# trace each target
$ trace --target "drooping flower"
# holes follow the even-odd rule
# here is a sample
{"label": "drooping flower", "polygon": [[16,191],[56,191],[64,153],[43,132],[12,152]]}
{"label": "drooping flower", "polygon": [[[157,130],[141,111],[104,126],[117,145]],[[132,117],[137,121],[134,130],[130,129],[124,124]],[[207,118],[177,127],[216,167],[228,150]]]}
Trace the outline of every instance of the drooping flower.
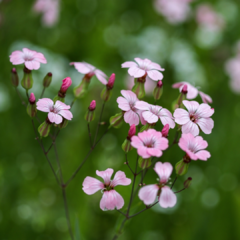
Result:
{"label": "drooping flower", "polygon": [[199,135],[199,128],[206,134],[210,134],[214,125],[213,119],[209,118],[213,115],[214,111],[208,104],[204,103],[203,103],[199,105],[199,103],[195,101],[190,101],[184,100],[183,103],[185,107],[186,107],[188,111],[178,108],[175,111],[173,115],[175,118],[175,122],[181,125],[182,125],[182,133],[191,133],[195,136]]}
{"label": "drooping flower", "polygon": [[135,78],[139,78],[144,76],[146,75],[147,80],[148,78],[154,81],[162,80],[163,78],[163,74],[159,71],[164,71],[164,69],[158,64],[153,62],[148,59],[146,59],[134,58],[134,60],[138,63],[136,63],[132,61],[125,62],[120,66],[123,68],[129,68],[128,71],[129,75],[135,77]]}
{"label": "drooping flower", "polygon": [[138,155],[145,159],[154,156],[159,157],[162,155],[162,151],[167,149],[168,147],[168,139],[162,137],[162,133],[157,131],[154,129],[149,129],[149,130],[138,133],[138,135],[131,138],[131,145],[135,148],[137,149]]}
{"label": "drooping flower", "polygon": [[117,185],[121,185],[126,186],[130,184],[131,183],[131,179],[127,178],[124,172],[120,171],[116,172],[116,173],[113,180],[111,180],[111,177],[114,171],[113,169],[109,168],[104,171],[96,171],[96,174],[102,178],[103,178],[104,182],[104,183],[100,182],[98,179],[90,177],[86,177],[84,180],[83,185],[83,190],[86,194],[91,195],[95,193],[100,190],[102,190],[103,194],[102,198],[100,202],[100,208],[103,210],[109,210],[120,209],[122,208],[124,204],[124,200],[120,194],[114,189]]}
{"label": "drooping flower", "polygon": [[135,108],[143,111],[142,114],[143,119],[150,124],[155,123],[160,119],[163,125],[169,124],[170,129],[175,127],[175,123],[173,119],[173,117],[170,111],[160,106],[148,104],[147,102],[141,101],[137,101],[135,105]]}
{"label": "drooping flower", "polygon": [[199,94],[202,99],[203,102],[206,103],[212,103],[212,98],[208,95],[200,91],[195,87],[190,84],[191,83],[185,82],[179,82],[172,85],[173,88],[179,88],[180,93],[181,92],[185,84],[186,86],[187,84],[187,91],[186,98],[188,99],[192,99],[196,98],[198,94]]}
{"label": "drooping flower", "polygon": [[[172,207],[176,205],[177,200],[176,196],[170,187],[166,186],[166,185],[171,174],[173,169],[172,165],[168,162],[163,163],[161,162],[157,162],[154,169],[155,171],[158,175],[160,179],[159,183],[158,184],[154,184],[142,187],[140,190],[138,195],[140,199],[145,203],[143,204],[149,205],[155,202],[157,196],[158,196],[158,200],[161,207],[164,208]],[[157,194],[160,192],[160,195]]]}
{"label": "drooping flower", "polygon": [[47,98],[41,98],[43,99],[39,99],[37,103],[37,109],[43,112],[48,112],[48,117],[49,121],[53,123],[59,124],[63,121],[63,117],[64,118],[68,120],[71,120],[73,116],[71,112],[68,110],[71,108],[70,106],[65,104],[62,102],[57,100],[55,104],[54,103],[51,99]]}
{"label": "drooping flower", "polygon": [[211,155],[210,154],[208,151],[204,150],[208,145],[207,141],[203,140],[204,139],[200,136],[197,136],[195,137],[190,133],[186,134],[182,134],[178,144],[181,149],[186,152],[186,153],[192,160],[196,160],[198,159],[206,161]]}
{"label": "drooping flower", "polygon": [[105,85],[109,82],[105,79],[107,78],[106,74],[101,71],[102,70],[97,69],[92,65],[88,63],[84,62],[71,62],[70,65],[74,65],[74,66],[78,72],[79,72],[86,75],[90,78],[95,75],[99,81]]}
{"label": "drooping flower", "polygon": [[36,70],[40,68],[40,63],[42,63],[46,64],[47,62],[47,61],[42,53],[37,52],[29,49],[27,48],[23,48],[23,51],[19,51],[19,50],[12,52],[12,54],[10,56],[10,63],[11,61],[13,65],[18,65],[24,63],[25,63],[26,68],[27,68],[30,70]]}
{"label": "drooping flower", "polygon": [[136,94],[129,90],[121,90],[121,95],[122,93],[123,97],[118,97],[117,100],[118,106],[121,110],[125,111],[124,115],[124,119],[127,124],[128,122],[130,126],[134,124],[137,126],[139,123],[139,118],[138,111],[135,107],[136,102],[139,101],[136,95]]}

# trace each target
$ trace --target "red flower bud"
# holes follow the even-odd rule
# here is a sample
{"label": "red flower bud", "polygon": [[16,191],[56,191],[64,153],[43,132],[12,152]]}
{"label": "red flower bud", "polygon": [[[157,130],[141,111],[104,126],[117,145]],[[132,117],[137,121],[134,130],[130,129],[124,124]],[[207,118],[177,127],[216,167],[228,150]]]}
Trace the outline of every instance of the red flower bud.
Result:
{"label": "red flower bud", "polygon": [[169,124],[166,124],[163,128],[161,132],[163,137],[167,138],[168,136],[169,128]]}
{"label": "red flower bud", "polygon": [[134,123],[132,126],[131,124],[128,134],[128,138],[132,139],[130,138],[135,135],[136,131],[136,127]]}
{"label": "red flower bud", "polygon": [[89,108],[90,112],[91,111],[95,110],[96,106],[96,101],[94,100],[90,103]]}
{"label": "red flower bud", "polygon": [[114,85],[115,79],[115,73],[112,73],[110,77],[109,78],[109,82],[108,80],[107,87],[108,89],[112,89]]}
{"label": "red flower bud", "polygon": [[34,93],[31,93],[29,98],[29,102],[30,104],[34,104],[36,100]]}
{"label": "red flower bud", "polygon": [[163,85],[163,84],[161,80],[160,79],[157,83],[157,87],[161,88]]}
{"label": "red flower bud", "polygon": [[65,77],[67,78],[63,79],[62,84],[60,91],[63,93],[66,93],[67,89],[71,86],[72,82],[71,78],[69,77]]}
{"label": "red flower bud", "polygon": [[187,87],[186,83],[183,87],[181,92],[184,94],[187,94],[188,90],[187,91]]}

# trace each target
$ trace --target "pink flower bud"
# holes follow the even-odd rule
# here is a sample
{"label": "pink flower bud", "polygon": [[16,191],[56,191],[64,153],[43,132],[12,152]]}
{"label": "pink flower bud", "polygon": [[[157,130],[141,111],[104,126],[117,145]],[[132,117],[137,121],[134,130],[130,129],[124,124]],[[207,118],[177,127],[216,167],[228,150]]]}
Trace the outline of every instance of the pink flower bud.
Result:
{"label": "pink flower bud", "polygon": [[182,89],[182,93],[185,94],[187,94],[188,90],[188,88],[186,84],[185,84]]}
{"label": "pink flower bud", "polygon": [[67,78],[63,79],[62,84],[60,91],[63,93],[66,93],[67,89],[71,86],[72,82],[71,78],[69,77],[65,77]]}
{"label": "pink flower bud", "polygon": [[107,84],[107,88],[110,89],[112,89],[114,85],[115,79],[115,73],[112,73]]}
{"label": "pink flower bud", "polygon": [[163,85],[163,84],[161,80],[160,79],[157,83],[157,87],[161,88]]}
{"label": "pink flower bud", "polygon": [[132,139],[130,138],[135,135],[136,131],[136,127],[134,123],[132,126],[131,124],[128,134],[128,138]]}
{"label": "pink flower bud", "polygon": [[34,104],[36,100],[34,93],[31,93],[29,99],[30,104]]}
{"label": "pink flower bud", "polygon": [[191,184],[192,180],[191,176],[190,178],[189,176],[187,180],[185,180],[184,184],[184,188],[189,188]]}
{"label": "pink flower bud", "polygon": [[161,132],[163,137],[167,138],[168,136],[169,128],[169,124],[166,124],[163,128]]}
{"label": "pink flower bud", "polygon": [[96,101],[94,100],[90,103],[89,108],[89,110],[92,111],[94,111],[96,107]]}

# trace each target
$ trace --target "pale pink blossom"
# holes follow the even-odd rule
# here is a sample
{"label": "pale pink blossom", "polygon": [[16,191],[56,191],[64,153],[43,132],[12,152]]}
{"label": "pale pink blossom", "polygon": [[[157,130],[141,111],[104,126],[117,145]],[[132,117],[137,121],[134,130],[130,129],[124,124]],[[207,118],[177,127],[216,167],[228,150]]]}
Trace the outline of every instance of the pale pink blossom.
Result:
{"label": "pale pink blossom", "polygon": [[19,50],[12,52],[12,54],[10,56],[10,63],[11,61],[13,65],[18,65],[24,63],[27,69],[28,68],[30,70],[36,70],[40,68],[40,63],[42,63],[46,64],[47,62],[47,61],[42,53],[37,52],[29,49],[27,48],[23,48],[23,51],[19,51]]}
{"label": "pale pink blossom", "polygon": [[92,77],[92,76],[96,75],[97,79],[102,83],[105,85],[109,82],[105,79],[107,78],[106,74],[101,71],[102,70],[97,69],[92,65],[88,63],[84,62],[71,62],[70,65],[74,65],[77,71],[83,74],[88,75],[88,77]]}
{"label": "pale pink blossom", "polygon": [[114,171],[113,169],[109,168],[104,171],[96,171],[96,174],[102,178],[103,178],[104,182],[104,183],[100,182],[98,179],[90,177],[86,177],[84,180],[83,185],[83,190],[86,194],[91,195],[95,193],[100,190],[102,190],[103,194],[102,198],[100,202],[100,208],[103,210],[109,210],[120,209],[122,208],[124,204],[124,200],[120,194],[114,189],[117,185],[121,185],[126,186],[130,184],[131,183],[131,179],[127,178],[124,172],[120,171],[116,172],[116,173],[113,180],[111,180],[111,177]]}
{"label": "pale pink blossom", "polygon": [[164,69],[158,64],[153,62],[148,59],[146,59],[134,58],[134,60],[138,63],[136,63],[132,61],[125,62],[120,66],[123,68],[129,68],[128,71],[129,75],[135,77],[135,78],[139,78],[145,76],[146,74],[146,79],[150,79],[154,81],[162,80],[163,78],[163,74],[159,71],[164,71]]}
{"label": "pale pink blossom", "polygon": [[124,118],[125,122],[129,124],[130,126],[134,124],[137,126],[139,123],[139,112],[135,107],[136,102],[139,101],[136,95],[136,94],[129,90],[121,90],[121,95],[122,93],[123,97],[118,97],[117,100],[118,106],[121,110],[125,111],[124,116]]}
{"label": "pale pink blossom", "polygon": [[153,156],[158,157],[162,156],[162,151],[167,149],[168,147],[168,139],[162,137],[162,133],[157,131],[154,129],[149,129],[149,130],[141,132],[139,132],[137,136],[133,136],[131,139],[131,144],[135,149],[136,147],[138,155],[145,159]]}
{"label": "pale pink blossom", "polygon": [[57,100],[55,104],[54,103],[51,99],[47,98],[42,98],[41,100],[40,98],[36,104],[37,105],[37,109],[43,112],[48,112],[48,117],[49,121],[53,123],[59,124],[63,121],[63,117],[64,118],[68,120],[71,120],[73,116],[71,112],[69,110],[71,107],[62,102],[58,100]]}
{"label": "pale pink blossom", "polygon": [[175,122],[182,126],[182,133],[191,133],[195,136],[199,135],[199,128],[206,134],[210,134],[212,131],[213,126],[214,128],[214,123],[212,119],[210,117],[213,115],[214,111],[208,104],[204,103],[203,103],[199,105],[199,103],[195,101],[190,101],[184,100],[183,103],[187,110],[179,108],[177,108],[173,114],[175,118]]}
{"label": "pale pink blossom", "polygon": [[33,8],[35,12],[42,13],[43,13],[42,18],[42,20],[43,24],[50,27],[56,24],[59,18],[60,7],[59,0],[36,0],[36,1]]}
{"label": "pale pink blossom", "polygon": [[191,2],[191,0],[155,0],[154,3],[154,4],[156,11],[163,15],[167,20],[170,23],[175,24],[184,22],[188,17],[190,12],[189,2]]}
{"label": "pale pink blossom", "polygon": [[191,100],[192,99],[196,98],[198,94],[199,94],[202,99],[203,102],[206,103],[212,103],[212,98],[208,95],[200,91],[195,87],[190,84],[191,83],[185,82],[179,82],[172,85],[173,88],[179,88],[180,93],[181,92],[184,86],[187,85],[187,91],[186,98]]}
{"label": "pale pink blossom", "polygon": [[214,10],[210,5],[206,4],[202,4],[197,7],[196,15],[196,19],[198,23],[202,26],[207,28],[211,30],[220,30],[224,27],[225,23],[223,17],[214,11]]}
{"label": "pale pink blossom", "polygon": [[[170,187],[166,186],[166,185],[171,174],[173,169],[172,165],[168,162],[163,163],[161,162],[157,162],[154,169],[155,171],[158,175],[160,179],[159,184],[154,184],[142,187],[139,192],[138,197],[143,201],[145,205],[149,205],[154,203],[156,199],[157,195],[158,196],[158,200],[161,207],[164,208],[172,207],[176,205],[177,200],[176,196]],[[157,194],[160,192],[160,195]]]}
{"label": "pale pink blossom", "polygon": [[195,160],[199,159],[202,160],[206,161],[211,156],[209,152],[205,150],[204,150],[208,145],[207,141],[203,140],[204,139],[200,136],[197,136],[195,137],[190,133],[186,134],[182,134],[178,144],[181,149],[186,152],[190,159]]}
{"label": "pale pink blossom", "polygon": [[170,129],[175,127],[175,123],[173,119],[173,117],[170,111],[160,106],[148,104],[147,102],[141,101],[137,101],[135,105],[135,108],[143,111],[142,114],[143,119],[150,124],[155,123],[160,119],[163,125],[169,124]]}

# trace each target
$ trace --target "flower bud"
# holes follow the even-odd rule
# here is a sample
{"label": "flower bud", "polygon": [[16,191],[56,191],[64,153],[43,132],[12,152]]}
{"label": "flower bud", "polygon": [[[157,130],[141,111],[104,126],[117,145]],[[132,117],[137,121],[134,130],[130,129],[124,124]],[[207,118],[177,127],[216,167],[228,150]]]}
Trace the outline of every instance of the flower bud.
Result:
{"label": "flower bud", "polygon": [[27,111],[28,115],[32,118],[35,117],[35,116],[37,112],[36,104],[36,100],[34,95],[35,94],[31,93],[29,98],[29,102],[27,107]]}
{"label": "flower bud", "polygon": [[94,99],[90,104],[87,111],[85,115],[85,120],[88,122],[90,122],[94,120],[95,116],[96,101]]}
{"label": "flower bud", "polygon": [[167,138],[168,137],[169,129],[169,124],[166,124],[163,128],[161,132],[163,137]]}
{"label": "flower bud", "polygon": [[133,125],[131,125],[128,133],[128,137],[131,141],[131,137],[135,135],[136,131],[136,127],[134,123]]}
{"label": "flower bud", "polygon": [[125,153],[129,152],[132,148],[131,143],[131,142],[128,138],[126,139],[125,139],[122,145],[122,148]]}
{"label": "flower bud", "polygon": [[19,84],[19,80],[17,72],[15,68],[12,68],[11,73],[11,79],[13,86],[17,87]]}
{"label": "flower bud", "polygon": [[110,100],[112,93],[112,91],[111,91],[114,85],[115,79],[115,75],[116,74],[112,73],[107,84],[106,83],[106,87],[102,90],[101,94],[101,98],[106,102]]}
{"label": "flower bud", "polygon": [[147,168],[151,166],[151,158],[143,159],[141,156],[138,161],[139,167],[143,169]]}
{"label": "flower bud", "polygon": [[192,180],[192,179],[190,176],[188,179],[184,181],[184,188],[189,188],[191,184]]}
{"label": "flower bud", "polygon": [[23,70],[24,74],[23,78],[21,82],[22,87],[26,89],[27,91],[32,88],[33,82],[31,70],[30,70],[25,67],[24,68]]}
{"label": "flower bud", "polygon": [[153,92],[153,96],[155,100],[159,100],[162,95],[163,91],[163,86],[162,88],[163,84],[161,80],[160,79],[157,83],[157,84]]}
{"label": "flower bud", "polygon": [[63,121],[59,124],[57,126],[61,129],[65,128],[67,126],[68,122],[68,120],[64,118],[63,117]]}
{"label": "flower bud", "polygon": [[187,87],[186,83],[183,87],[181,92],[177,100],[175,102],[174,100],[173,106],[173,110],[177,109],[175,108],[179,108],[183,107],[182,101],[186,99],[186,95],[188,91],[187,92]]}
{"label": "flower bud", "polygon": [[113,88],[115,80],[115,73],[112,73],[110,77],[109,76],[109,80],[106,86],[108,86],[106,87],[110,90]]}
{"label": "flower bud", "polygon": [[188,91],[187,89],[187,85],[185,84],[183,87],[181,92],[186,95]]}
{"label": "flower bud", "polygon": [[48,118],[38,127],[38,131],[41,137],[47,137],[49,134],[51,127],[52,123],[50,122]]}
{"label": "flower bud", "polygon": [[43,82],[43,86],[46,87],[44,88],[49,87],[50,83],[51,85],[52,77],[52,73],[51,72],[47,73],[48,74],[44,77]]}
{"label": "flower bud", "polygon": [[62,85],[61,86],[60,93],[64,94],[64,98],[65,96],[65,94],[68,88],[71,86],[72,82],[71,78],[70,77],[66,77],[66,78],[62,80]]}
{"label": "flower bud", "polygon": [[123,121],[123,112],[119,113],[111,117],[110,118],[110,126],[116,128],[118,128],[122,125]]}
{"label": "flower bud", "polygon": [[90,82],[91,77],[87,77],[87,73],[82,80],[82,81],[78,86],[74,88],[73,93],[74,91],[74,95],[76,98],[80,98],[84,97],[84,96],[86,93],[88,89]]}
{"label": "flower bud", "polygon": [[187,173],[189,165],[189,163],[186,163],[183,159],[181,160],[180,161],[176,163],[175,167],[176,173],[177,175],[181,176]]}
{"label": "flower bud", "polygon": [[133,91],[137,96],[138,99],[142,99],[145,95],[145,91],[144,84],[146,82],[139,81],[139,79],[138,79],[132,89],[132,93]]}

